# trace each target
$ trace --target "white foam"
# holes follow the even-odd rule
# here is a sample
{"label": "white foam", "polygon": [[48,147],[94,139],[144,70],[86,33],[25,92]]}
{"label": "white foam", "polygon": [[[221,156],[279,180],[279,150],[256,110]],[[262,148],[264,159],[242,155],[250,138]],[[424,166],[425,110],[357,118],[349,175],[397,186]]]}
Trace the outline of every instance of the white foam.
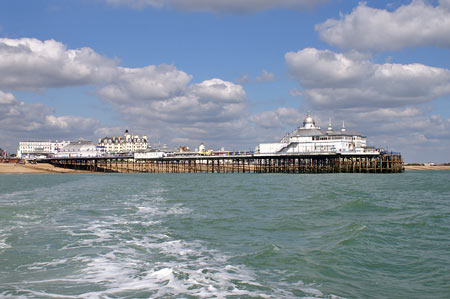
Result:
{"label": "white foam", "polygon": [[307,294],[310,294],[316,296],[323,296],[323,293],[319,290],[314,288],[308,287],[302,287],[304,288],[300,288],[298,289]]}
{"label": "white foam", "polygon": [[[134,215],[118,215],[100,216],[94,221],[87,223],[80,223],[75,226],[61,226],[60,228],[73,237],[75,241],[60,250],[69,250],[75,248],[89,248],[89,251],[80,250],[77,256],[27,265],[28,269],[33,270],[64,265],[74,265],[81,270],[56,280],[22,282],[22,291],[29,293],[33,297],[80,298],[138,297],[140,293],[148,297],[161,297],[192,296],[202,298],[225,298],[229,296],[268,298],[296,298],[291,290],[300,290],[309,296],[322,297],[323,293],[312,285],[305,285],[301,283],[297,286],[272,282],[270,286],[263,285],[258,277],[258,273],[242,265],[231,263],[231,257],[221,251],[212,249],[199,241],[176,239],[162,225],[166,216],[191,214],[195,212],[181,204],[171,204],[156,195],[166,191],[162,189],[152,190],[153,194],[145,193],[130,196],[130,200],[126,202],[125,208],[133,211]],[[65,283],[69,286],[80,285],[95,286],[96,291],[86,291],[78,295],[70,296],[39,291],[35,285],[53,283]],[[145,225],[142,234],[132,232],[134,225]],[[0,237],[0,249],[3,243]]]}
{"label": "white foam", "polygon": [[142,213],[151,216],[160,216],[177,215],[188,214],[192,213],[192,210],[181,205],[165,208],[158,207],[140,206],[137,207],[140,213]]}
{"label": "white foam", "polygon": [[126,294],[137,294],[141,293],[149,294],[153,297],[171,297],[180,295],[191,296],[224,298],[228,296],[251,296],[263,298],[285,297],[294,297],[293,294],[280,289],[265,287],[258,282],[256,274],[240,265],[234,265],[229,262],[230,258],[222,253],[208,248],[200,242],[174,239],[167,234],[159,224],[160,220],[154,218],[190,213],[193,211],[180,205],[167,206],[163,201],[149,207],[155,202],[148,202],[135,206],[141,219],[132,223],[138,224],[152,221],[156,226],[143,235],[132,234],[130,239],[121,237],[127,230],[130,220],[124,217],[103,217],[84,226],[71,234],[81,237],[78,246],[98,247],[107,252],[93,257],[89,256],[78,257],[85,266],[80,275],[71,278],[82,284],[94,284],[101,287],[104,291],[81,294],[82,298],[98,298],[122,296]]}
{"label": "white foam", "polygon": [[13,295],[7,292],[0,292],[0,298],[5,299],[10,299],[8,298],[15,299],[29,299],[29,297],[24,295],[17,295],[15,294]]}
{"label": "white foam", "polygon": [[[151,251],[156,249],[165,256],[178,256],[170,261],[148,261],[142,260],[142,255],[134,249],[127,248],[126,253],[120,244],[107,254],[93,258],[89,261],[81,279],[87,282],[103,285],[105,289],[101,295],[92,293],[83,295],[94,298],[105,296],[119,296],[124,293],[149,292],[155,297],[185,295],[204,297],[215,297],[222,298],[233,295],[242,296],[254,296],[264,298],[274,297],[273,295],[258,291],[251,291],[241,287],[246,285],[252,288],[262,288],[261,284],[256,281],[254,273],[239,265],[222,264],[222,261],[228,261],[227,257],[215,251],[207,249],[199,243],[176,240],[171,240],[160,243],[154,243],[149,239],[139,241],[139,246],[144,246]],[[192,258],[193,254],[199,258]],[[182,252],[190,254],[180,254]]]}
{"label": "white foam", "polygon": [[156,207],[155,207],[139,206],[137,207],[140,213],[150,214],[155,215],[153,214],[157,214],[158,210]]}
{"label": "white foam", "polygon": [[11,245],[6,242],[6,236],[2,235],[0,235],[0,249],[4,249],[12,247],[10,246]]}

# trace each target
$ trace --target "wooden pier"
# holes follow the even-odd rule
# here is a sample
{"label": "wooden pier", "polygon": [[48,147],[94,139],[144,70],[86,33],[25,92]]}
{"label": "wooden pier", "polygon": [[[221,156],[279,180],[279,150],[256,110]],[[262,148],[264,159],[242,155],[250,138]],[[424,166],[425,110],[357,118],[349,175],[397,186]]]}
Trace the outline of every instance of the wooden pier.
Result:
{"label": "wooden pier", "polygon": [[190,156],[182,157],[178,156],[158,158],[136,159],[132,156],[112,157],[78,158],[52,158],[44,161],[58,167],[92,171],[92,172],[127,173],[400,173],[404,171],[404,164],[400,154],[387,153],[383,154],[375,153],[312,153],[308,154],[291,154],[265,155],[261,154],[236,156]]}

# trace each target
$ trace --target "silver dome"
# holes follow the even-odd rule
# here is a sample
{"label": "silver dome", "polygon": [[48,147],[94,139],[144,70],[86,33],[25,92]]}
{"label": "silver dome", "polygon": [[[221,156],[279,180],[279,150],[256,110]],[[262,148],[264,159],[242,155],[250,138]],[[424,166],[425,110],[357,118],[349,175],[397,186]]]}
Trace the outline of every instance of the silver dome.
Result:
{"label": "silver dome", "polygon": [[311,124],[315,126],[315,122],[310,113],[308,111],[308,113],[303,122],[303,124],[304,128],[307,124]]}

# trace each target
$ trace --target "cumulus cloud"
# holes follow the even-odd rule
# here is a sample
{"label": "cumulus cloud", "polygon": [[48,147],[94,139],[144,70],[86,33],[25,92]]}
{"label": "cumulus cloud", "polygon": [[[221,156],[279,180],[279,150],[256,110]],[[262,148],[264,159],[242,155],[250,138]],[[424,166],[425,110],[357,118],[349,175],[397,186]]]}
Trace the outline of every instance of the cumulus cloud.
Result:
{"label": "cumulus cloud", "polygon": [[408,5],[404,5],[391,12],[387,10],[368,7],[365,2],[361,2],[350,14],[346,15],[340,20],[330,19],[323,23],[316,26],[316,31],[318,31],[322,40],[332,45],[345,49],[355,49],[361,51],[375,51],[396,50],[408,47],[427,46],[450,47],[450,5],[448,0],[440,0],[438,7],[421,0],[414,0]]}
{"label": "cumulus cloud", "polygon": [[239,84],[244,84],[248,82],[249,79],[249,75],[247,74],[243,74],[245,75],[241,75],[238,79],[237,77],[236,82],[241,83]]}
{"label": "cumulus cloud", "polygon": [[97,93],[103,100],[111,104],[125,122],[142,131],[151,130],[149,134],[152,138],[163,139],[170,143],[169,137],[173,141],[190,139],[194,141],[201,140],[205,141],[215,139],[221,135],[224,143],[231,136],[235,138],[240,137],[235,134],[236,127],[243,124],[242,120],[246,117],[246,94],[241,85],[215,78],[190,85],[191,76],[171,65],[160,65],[140,68],[118,68],[118,75],[112,80],[99,89]]}
{"label": "cumulus cloud", "polygon": [[105,86],[98,91],[101,96],[113,102],[129,102],[131,99],[136,100],[150,100],[165,99],[182,93],[187,83],[191,80],[191,76],[181,71],[177,70],[174,66],[168,65],[162,65],[156,66],[152,65],[141,68],[118,68],[116,77]]}
{"label": "cumulus cloud", "polygon": [[242,14],[249,13],[271,9],[283,8],[302,9],[306,9],[322,3],[328,2],[330,0],[248,0],[244,1],[240,0],[229,0],[225,1],[209,0],[102,0],[111,5],[124,5],[132,8],[139,9],[146,7],[160,7],[164,5],[170,7],[185,11],[194,11],[220,13],[225,13]]}
{"label": "cumulus cloud", "polygon": [[5,105],[1,107],[6,107],[6,105],[15,104],[13,103],[17,102],[17,100],[14,95],[10,93],[6,93],[0,90],[0,104]]}
{"label": "cumulus cloud", "polygon": [[94,130],[100,128],[100,122],[92,118],[86,118],[75,116],[54,116],[52,109],[40,104],[28,104],[17,99],[13,94],[4,92],[0,90],[0,121],[2,145],[10,149],[14,149],[20,140],[29,139],[37,140],[58,139],[68,139],[84,137],[91,137]]}
{"label": "cumulus cloud", "polygon": [[215,99],[224,102],[239,103],[246,99],[246,94],[242,86],[234,84],[235,83],[225,81],[215,78],[216,79],[207,80],[195,85],[191,86],[188,92],[193,95],[198,97],[202,99]]}
{"label": "cumulus cloud", "polygon": [[103,0],[108,4],[109,4],[113,6],[127,6],[136,9],[142,9],[149,6],[154,7],[160,7],[164,4],[164,0]]}
{"label": "cumulus cloud", "polygon": [[[136,96],[136,91],[120,81],[116,84],[121,85],[119,98],[115,94],[99,90],[100,97],[113,104],[116,110],[121,112],[121,117],[141,128],[149,127],[157,138],[169,137],[177,140],[189,138],[196,140],[213,138],[215,136],[233,135],[233,131],[246,115],[245,109],[246,105],[246,94],[241,86],[230,82],[215,78],[195,84],[188,85],[189,76],[181,72],[181,80],[167,88],[162,85],[168,82],[163,72],[159,78],[156,73],[152,73],[152,81],[166,91],[162,94],[155,94],[153,89],[144,90]],[[180,73],[175,67],[168,67],[171,73]],[[118,89],[116,85],[112,84],[107,87],[110,91]],[[162,68],[167,70],[168,65]]]}
{"label": "cumulus cloud", "polygon": [[275,75],[272,73],[266,70],[262,70],[262,74],[256,77],[256,81],[261,82],[267,82],[275,80]]}
{"label": "cumulus cloud", "polygon": [[450,10],[450,0],[441,0],[439,1],[440,7],[441,7],[445,9]]}
{"label": "cumulus cloud", "polygon": [[127,119],[132,120],[140,117],[147,120],[147,124],[153,121],[164,121],[173,124],[181,124],[187,127],[206,122],[213,123],[239,118],[242,114],[246,99],[246,94],[242,86],[216,78],[189,85],[192,76],[169,65],[161,65],[135,69],[121,68],[121,73],[116,79],[97,91],[100,97],[111,104]]}
{"label": "cumulus cloud", "polygon": [[[69,49],[61,43],[52,40],[42,41],[35,39],[0,39],[0,88],[11,90],[26,90],[33,91],[47,88],[58,87],[94,85],[97,90],[97,94],[117,112],[120,119],[126,122],[128,128],[134,128],[144,132],[151,130],[150,134],[154,136],[177,138],[200,138],[204,136],[214,138],[227,135],[233,139],[242,138],[246,134],[235,134],[243,131],[246,116],[246,94],[242,86],[216,78],[192,84],[192,76],[171,65],[151,65],[139,68],[128,68],[118,66],[115,61],[98,54],[90,48]],[[14,119],[6,116],[13,114],[24,123],[18,126],[22,131],[43,132],[50,128],[54,132],[79,132],[85,128],[95,132],[102,133],[99,123],[94,124],[90,120],[68,116],[54,116],[51,110],[41,105],[25,104],[15,99],[13,95],[3,93],[0,100],[3,109],[9,109],[2,112],[4,116],[3,125],[13,126]],[[32,115],[30,110],[36,110],[36,115]],[[225,143],[227,138],[222,138]]]}
{"label": "cumulus cloud", "polygon": [[99,127],[99,121],[92,118],[85,118],[74,116],[62,116],[58,117],[53,115],[51,109],[41,104],[28,104],[17,99],[13,94],[0,91],[0,125],[4,130],[16,132],[29,132],[41,130],[50,130],[54,133],[73,133],[74,131],[83,132]]}
{"label": "cumulus cloud", "polygon": [[268,71],[264,69],[263,69],[260,75],[256,76],[255,79],[249,78],[251,77],[247,74],[242,75],[238,78],[235,81],[241,84],[251,83],[258,82],[268,82],[273,81],[275,80],[275,76],[274,73]]}
{"label": "cumulus cloud", "polygon": [[115,62],[96,53],[91,48],[85,48],[69,50],[61,43],[53,40],[41,41],[37,39],[29,38],[16,39],[0,38],[0,88],[7,89],[13,89],[28,90],[45,88],[50,87],[58,87],[95,84],[110,80],[117,74],[117,68]]}
{"label": "cumulus cloud", "polygon": [[[324,119],[331,117],[336,125],[345,120],[346,126],[367,135],[370,145],[387,147],[391,150],[402,152],[405,160],[422,162],[428,153],[437,161],[448,161],[450,157],[448,151],[450,144],[450,120],[438,115],[429,114],[432,108],[425,105],[435,99],[450,96],[450,70],[441,68],[432,67],[417,63],[404,65],[391,63],[376,64],[368,57],[357,52],[337,53],[327,50],[308,48],[297,52],[289,52],[285,56],[290,75],[299,82],[301,89],[295,90],[291,94],[302,96],[313,110]],[[276,115],[266,115],[271,119],[277,120]]]}
{"label": "cumulus cloud", "polygon": [[395,107],[428,102],[439,97],[450,94],[450,70],[427,66],[420,64],[410,64],[406,65],[386,63],[382,64],[374,64],[370,60],[362,58],[355,58],[350,55],[337,53],[327,50],[320,50],[308,48],[297,52],[290,52],[285,55],[286,62],[291,76],[299,82],[303,89],[296,93],[305,96],[313,105],[325,107]]}
{"label": "cumulus cloud", "polygon": [[192,0],[188,1],[182,0],[168,0],[169,4],[183,10],[194,11],[202,11],[218,13],[248,13],[270,9],[275,8],[284,8],[305,9],[321,3],[327,2],[329,0],[314,0],[316,1],[308,0],[249,0],[245,1],[237,0],[217,1],[201,0]]}
{"label": "cumulus cloud", "polygon": [[[191,85],[192,76],[171,65],[152,65],[140,68],[128,68],[116,66],[116,62],[98,54],[90,48],[69,49],[61,43],[53,40],[43,41],[35,39],[25,38],[21,39],[0,39],[0,88],[15,90],[27,90],[78,85],[93,85],[98,87],[97,94],[116,108],[124,118],[138,114],[155,119],[170,121],[186,124],[195,121],[225,121],[231,118],[237,119],[234,115],[241,115],[245,104],[246,94],[242,86],[216,78]],[[11,101],[10,96],[2,96],[2,101]],[[56,124],[55,119],[48,119]],[[61,118],[59,124],[64,124]]]}
{"label": "cumulus cloud", "polygon": [[414,106],[405,106],[407,107],[385,108],[370,108],[358,107],[333,110],[334,119],[345,120],[346,126],[351,129],[355,129],[368,136],[368,140],[370,145],[386,147],[390,150],[399,151],[401,152],[405,161],[412,162],[424,162],[431,157],[435,161],[449,161],[450,157],[448,150],[450,146],[450,119],[446,119],[439,115],[435,114],[430,114],[427,108]]}
{"label": "cumulus cloud", "polygon": [[254,123],[259,127],[267,129],[283,129],[283,130],[299,126],[302,119],[305,115],[297,109],[293,108],[281,107],[274,111],[266,111],[254,114],[250,117],[250,121]]}

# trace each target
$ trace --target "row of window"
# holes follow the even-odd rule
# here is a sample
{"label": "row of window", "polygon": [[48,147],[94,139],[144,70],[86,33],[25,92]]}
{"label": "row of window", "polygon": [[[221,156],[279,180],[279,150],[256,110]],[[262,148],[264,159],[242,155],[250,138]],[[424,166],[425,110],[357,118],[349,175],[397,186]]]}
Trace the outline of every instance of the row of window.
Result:
{"label": "row of window", "polygon": [[120,143],[148,143],[146,142],[148,141],[139,139],[133,140],[116,140],[108,139],[110,140],[103,141],[99,144],[103,144]]}
{"label": "row of window", "polygon": [[316,141],[317,140],[362,140],[362,138],[358,136],[351,137],[349,136],[314,136],[313,135],[312,140]]}

